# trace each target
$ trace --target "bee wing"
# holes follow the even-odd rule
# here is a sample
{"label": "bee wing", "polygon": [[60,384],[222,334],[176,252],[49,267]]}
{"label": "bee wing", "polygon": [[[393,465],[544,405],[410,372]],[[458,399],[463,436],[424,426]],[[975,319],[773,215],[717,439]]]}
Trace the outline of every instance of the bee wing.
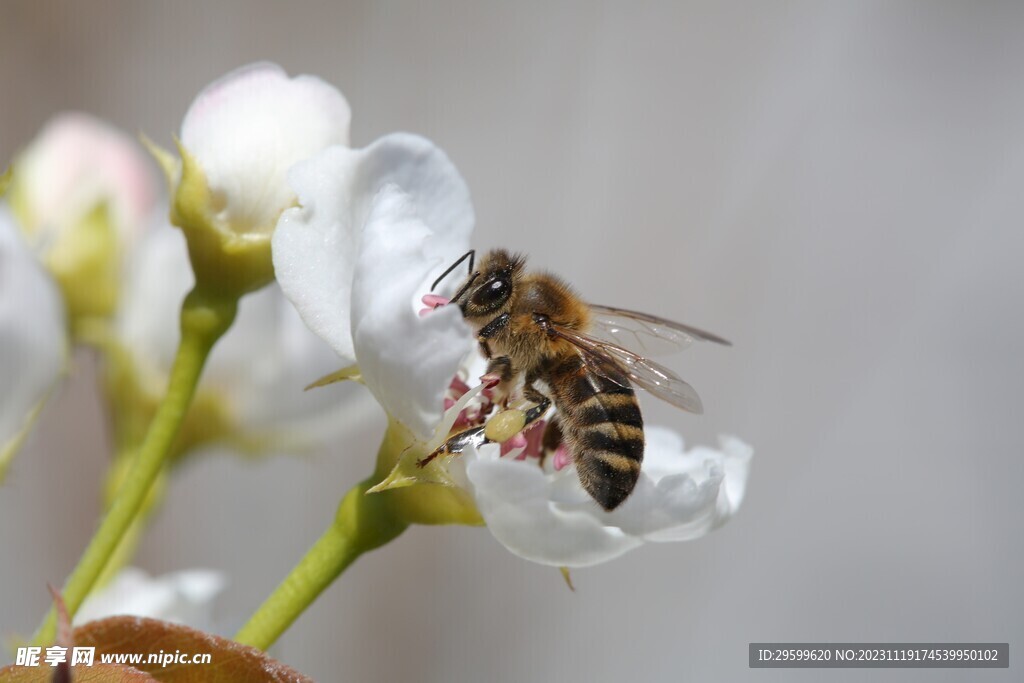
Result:
{"label": "bee wing", "polygon": [[696,340],[709,341],[725,345],[732,345],[729,341],[711,333],[686,325],[648,314],[630,310],[590,304],[595,335],[621,346],[634,348],[648,355],[665,355],[686,349]]}
{"label": "bee wing", "polygon": [[555,335],[571,343],[576,347],[591,371],[621,386],[621,380],[608,374],[604,368],[609,364],[617,368],[638,386],[655,396],[681,409],[697,414],[703,414],[702,402],[695,389],[672,371],[657,363],[616,344],[603,340],[593,338],[580,332],[555,325],[549,326]]}

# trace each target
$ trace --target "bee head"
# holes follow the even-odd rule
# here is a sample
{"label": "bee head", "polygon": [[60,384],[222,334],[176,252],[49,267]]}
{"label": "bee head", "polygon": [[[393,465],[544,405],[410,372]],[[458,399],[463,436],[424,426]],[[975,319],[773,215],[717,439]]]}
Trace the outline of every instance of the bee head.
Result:
{"label": "bee head", "polygon": [[522,256],[513,254],[503,250],[492,250],[483,256],[477,270],[472,271],[451,301],[458,305],[467,319],[482,318],[492,318],[501,313],[511,300],[516,283],[521,276],[525,260]]}

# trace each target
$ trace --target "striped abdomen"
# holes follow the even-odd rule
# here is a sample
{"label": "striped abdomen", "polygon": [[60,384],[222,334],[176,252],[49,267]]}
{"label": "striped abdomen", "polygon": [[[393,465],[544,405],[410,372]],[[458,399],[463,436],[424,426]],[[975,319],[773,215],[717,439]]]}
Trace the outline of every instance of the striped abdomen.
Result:
{"label": "striped abdomen", "polygon": [[546,374],[561,421],[564,442],[575,463],[580,480],[585,490],[606,510],[612,510],[625,500],[638,481],[644,448],[643,423],[637,399],[628,379],[616,365],[609,363],[588,367],[578,353],[572,352],[547,362]]}

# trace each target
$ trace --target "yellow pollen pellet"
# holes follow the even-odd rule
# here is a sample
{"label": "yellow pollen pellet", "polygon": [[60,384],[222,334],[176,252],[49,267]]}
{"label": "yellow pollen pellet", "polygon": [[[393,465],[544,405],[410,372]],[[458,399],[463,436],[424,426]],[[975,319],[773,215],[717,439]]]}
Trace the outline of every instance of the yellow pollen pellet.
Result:
{"label": "yellow pollen pellet", "polygon": [[486,423],[484,433],[487,438],[494,442],[501,443],[506,441],[522,431],[526,423],[526,415],[524,411],[516,409],[509,409],[496,414]]}

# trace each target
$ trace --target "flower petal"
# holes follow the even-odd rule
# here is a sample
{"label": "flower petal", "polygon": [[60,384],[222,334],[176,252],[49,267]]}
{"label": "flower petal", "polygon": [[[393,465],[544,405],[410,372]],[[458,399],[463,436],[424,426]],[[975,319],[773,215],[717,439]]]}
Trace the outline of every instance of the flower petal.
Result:
{"label": "flower petal", "polygon": [[464,453],[462,457],[466,459],[466,476],[471,483],[477,507],[495,538],[513,553],[529,560],[555,566],[578,567],[591,565],[612,559],[642,544],[642,540],[605,526],[596,514],[585,508],[571,509],[553,502],[566,474],[575,479],[575,470],[570,468],[553,476],[547,474],[533,462],[488,456],[484,453]]}
{"label": "flower petal", "polygon": [[29,250],[7,210],[0,209],[0,385],[3,389],[3,401],[0,410],[0,478],[28,430],[39,407],[57,380],[66,361],[67,341],[63,304],[56,286]]}
{"label": "flower petal", "polygon": [[272,241],[277,280],[308,326],[328,342],[346,362],[358,361],[366,384],[389,413],[422,438],[429,437],[443,410],[443,393],[471,345],[471,336],[456,309],[440,309],[420,319],[417,305],[435,275],[467,250],[474,219],[467,186],[445,154],[426,139],[406,134],[392,134],[359,151],[334,147],[295,167],[289,177],[302,205],[283,214]]}
{"label": "flower petal", "polygon": [[470,349],[472,337],[457,307],[443,309],[421,318],[410,305],[411,299],[432,271],[427,254],[431,233],[421,220],[410,197],[395,186],[389,184],[374,198],[374,207],[367,219],[355,272],[352,306],[355,351],[365,383],[387,412],[421,438],[428,438],[442,415],[444,394],[461,361]]}
{"label": "flower petal", "polygon": [[350,319],[352,286],[360,229],[354,225],[353,204],[364,199],[352,196],[353,172],[358,152],[340,147],[332,147],[304,163],[297,164],[289,174],[289,180],[299,197],[300,208],[292,208],[282,214],[272,238],[272,251],[276,278],[286,296],[295,306],[307,326],[330,345],[346,364],[355,363],[355,356]]}
{"label": "flower petal", "polygon": [[722,439],[722,451],[701,447],[682,453],[682,439],[668,430],[648,426],[644,468],[633,494],[617,509],[607,513],[584,493],[573,466],[559,471],[544,471],[533,462],[497,457],[498,448],[487,447],[478,452],[464,453],[465,473],[479,509],[494,537],[512,552],[531,561],[557,566],[582,567],[610,560],[648,541],[674,541],[694,539],[721,525],[739,509],[752,449],[736,438]]}
{"label": "flower petal", "polygon": [[196,628],[209,629],[213,621],[213,600],[226,588],[227,580],[221,572],[203,569],[183,570],[152,578],[143,570],[133,567],[126,567],[116,574],[109,584],[89,597],[82,605],[75,616],[74,624],[82,624],[109,616],[128,615],[153,618],[188,625]]}
{"label": "flower petal", "polygon": [[223,207],[218,219],[240,232],[271,230],[282,210],[294,203],[294,195],[286,180],[286,173],[293,164],[332,144],[347,145],[351,111],[345,98],[336,88],[316,77],[305,75],[290,79],[282,68],[273,63],[256,63],[237,69],[207,86],[192,103],[182,123],[181,142],[202,168],[217,205]]}
{"label": "flower petal", "polygon": [[721,438],[721,451],[702,446],[683,452],[681,440],[668,429],[648,426],[644,472],[633,494],[609,516],[613,523],[624,531],[651,541],[682,541],[697,538],[724,524],[739,508],[752,454],[750,446],[735,438]]}

